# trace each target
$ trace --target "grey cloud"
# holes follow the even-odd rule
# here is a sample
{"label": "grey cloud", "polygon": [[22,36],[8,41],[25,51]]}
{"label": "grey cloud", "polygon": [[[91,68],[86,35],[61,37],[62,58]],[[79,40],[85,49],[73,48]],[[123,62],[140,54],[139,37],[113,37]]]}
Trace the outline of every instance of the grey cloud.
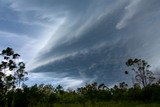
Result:
{"label": "grey cloud", "polygon": [[[145,18],[149,17],[146,15],[151,15],[152,17],[152,13],[154,16],[154,14],[159,13],[160,10],[159,9],[160,1],[155,0],[149,1],[151,0],[133,0],[135,1],[131,1],[126,7],[125,5],[125,14],[122,18],[119,23],[117,23],[116,27],[117,29],[121,29],[121,28],[125,27],[125,25],[130,23],[134,21],[135,20],[137,20],[142,17],[147,17]],[[151,18],[150,20],[152,20]]]}
{"label": "grey cloud", "polygon": [[[13,16],[23,22],[16,22],[19,27],[15,27],[15,22],[12,22],[14,27],[10,30],[22,30],[18,32],[26,32],[21,27],[32,32],[29,34],[34,34],[34,31],[38,30],[42,30],[42,28],[52,27],[62,19],[65,19],[62,25],[49,40],[46,46],[39,53],[36,59],[35,65],[40,62],[44,65],[36,68],[31,71],[36,73],[40,72],[46,74],[44,73],[50,72],[49,74],[43,75],[45,79],[45,77],[50,76],[55,78],[55,72],[57,77],[62,78],[73,78],[79,80],[83,80],[83,82],[93,82],[91,81],[105,82],[110,85],[119,81],[129,81],[127,77],[123,73],[125,70],[125,61],[129,58],[136,57],[146,59],[154,67],[160,66],[156,62],[160,56],[160,52],[158,51],[160,47],[159,43],[160,39],[159,35],[160,33],[159,26],[160,28],[159,16],[160,18],[160,1],[156,0],[111,0],[44,0],[0,0],[1,2],[6,3],[6,11],[9,11],[18,14],[18,15]],[[5,27],[9,26],[10,25],[3,25]],[[25,23],[29,24],[31,25],[25,25]],[[7,28],[13,27],[11,25]],[[9,17],[10,14],[5,17]],[[50,80],[44,80],[48,82]]]}
{"label": "grey cloud", "polygon": [[29,10],[29,8],[28,9],[27,8],[27,6],[32,8],[30,8],[30,9],[42,8],[46,9],[46,7],[51,8],[55,8],[53,7],[60,8],[65,7],[71,10],[79,10],[79,12],[82,8],[82,10],[88,6],[92,1],[93,0],[80,0],[82,1],[69,0],[65,1],[67,0],[45,0],[46,1],[42,0],[26,0],[28,1],[24,0],[13,0],[8,2],[12,3],[11,6],[16,9],[18,10],[22,9],[22,10],[26,8],[27,9],[25,10]]}
{"label": "grey cloud", "polygon": [[[50,50],[42,52],[38,58],[38,62],[42,62],[60,56],[64,56],[71,53],[71,56],[67,56],[63,58],[53,62],[49,62],[49,63],[35,69],[31,72],[47,72],[66,73],[65,77],[89,78],[85,81],[94,80],[100,82],[105,82],[110,85],[118,81],[122,81],[127,79],[123,73],[125,70],[125,62],[128,58],[132,58],[136,57],[146,59],[150,63],[154,65],[157,58],[160,57],[158,49],[160,48],[158,44],[159,44],[160,37],[159,36],[160,32],[158,29],[160,25],[158,17],[160,16],[159,7],[154,5],[160,3],[158,0],[148,1],[142,0],[138,1],[134,4],[132,1],[129,3],[121,2],[125,4],[117,5],[113,5],[115,9],[111,12],[103,16],[99,19],[92,22],[91,26],[86,26],[84,31],[75,36],[78,28],[82,26],[86,21],[82,20],[74,25],[67,29],[66,36],[63,36],[53,47],[51,40],[47,46],[50,45]],[[94,12],[90,12],[91,13],[85,16],[88,17],[94,15]],[[120,24],[117,26],[122,29],[116,29],[116,24]],[[126,13],[125,7],[128,7],[129,11],[128,9]],[[94,19],[99,18],[96,15]],[[105,9],[102,5],[102,10]],[[132,7],[132,2],[134,5]],[[83,19],[83,15],[81,18]]]}
{"label": "grey cloud", "polygon": [[[66,75],[63,77],[75,77],[78,79],[83,79],[89,82],[95,78],[96,81],[101,82],[105,82],[108,84],[110,84],[121,80],[121,81],[126,77],[122,76],[117,77],[117,73],[119,75],[123,75],[123,70],[121,67],[122,64],[120,63],[124,63],[128,55],[126,53],[127,50],[125,49],[121,49],[121,43],[120,43],[115,44],[120,46],[112,47],[113,46],[107,47],[105,46],[95,50],[95,49],[88,51],[90,52],[84,53],[80,53],[74,56],[72,56],[65,58],[62,60],[58,60],[56,61],[40,67],[36,69],[35,69],[31,72],[55,72],[58,74],[64,73],[65,71]],[[121,55],[124,54],[123,56],[119,56],[119,54]],[[116,53],[120,53],[118,54]],[[119,69],[120,68],[122,69]]]}
{"label": "grey cloud", "polygon": [[119,23],[117,23],[116,27],[117,29],[121,29],[121,28],[125,27],[125,26],[130,19],[132,19],[132,18],[136,13],[138,10],[138,4],[139,4],[141,0],[135,0],[133,1],[128,5],[125,7],[126,12],[124,16]]}
{"label": "grey cloud", "polygon": [[[73,24],[73,26],[66,26],[69,28],[60,28],[56,35],[60,36],[61,35],[65,35],[56,42],[58,43],[52,46],[52,40],[54,39],[54,35],[51,39],[46,47],[49,46],[50,48],[47,53],[43,52],[41,52],[45,54],[37,58],[39,62],[39,60],[44,60],[42,61],[49,59],[66,54],[72,54],[75,52],[87,51],[88,50],[103,44],[108,45],[110,45],[116,42],[115,40],[119,40],[120,38],[116,29],[115,28],[116,25],[119,19],[119,16],[121,16],[121,12],[123,7],[118,6],[118,8],[116,8],[114,12],[105,12],[109,14],[106,14],[105,16],[104,12],[102,13],[103,12],[94,13],[95,12],[93,8],[92,11],[94,12],[91,14],[84,14],[82,18],[78,20],[76,20],[77,22]],[[102,10],[107,7],[103,6],[103,8],[98,10]],[[102,14],[100,13],[104,14],[101,18],[98,17]],[[72,25],[72,21],[71,21],[66,24],[70,24]],[[82,30],[80,29],[84,27],[84,29]],[[78,33],[76,33],[80,31],[82,32]],[[97,15],[98,16],[93,16],[93,15]],[[66,31],[63,29],[67,29]],[[74,20],[73,17],[72,20]]]}
{"label": "grey cloud", "polygon": [[[43,22],[44,21],[49,24],[50,22],[51,24],[53,20],[54,22],[54,19],[58,17],[58,18],[63,17],[75,17],[75,14],[79,15],[80,14],[83,12],[85,12],[87,7],[89,7],[89,6],[92,1],[93,0],[83,0],[79,1],[73,0],[55,0],[33,0],[35,1],[31,0],[13,0],[11,1],[7,1],[10,6],[14,11],[21,12],[22,15],[26,15],[27,12],[31,13],[35,13],[32,15],[32,18],[34,18],[33,16],[34,16],[40,19],[34,21],[38,21],[39,20]],[[27,17],[28,19],[28,15],[24,17]],[[71,15],[74,13],[74,16]],[[26,14],[23,14],[24,13]]]}

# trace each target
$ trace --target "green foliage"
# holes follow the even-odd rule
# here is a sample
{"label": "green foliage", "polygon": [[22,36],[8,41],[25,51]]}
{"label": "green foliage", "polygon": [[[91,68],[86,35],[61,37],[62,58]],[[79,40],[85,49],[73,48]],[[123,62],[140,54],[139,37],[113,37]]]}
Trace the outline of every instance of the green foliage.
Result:
{"label": "green foliage", "polygon": [[[77,103],[79,104],[55,104],[50,107],[159,107],[160,107],[160,104],[156,103],[144,104],[145,103],[133,102],[95,102],[95,105],[94,106],[89,102],[85,103],[85,104],[86,105],[82,104]],[[35,106],[38,107],[46,107],[46,105],[38,104],[40,105]]]}
{"label": "green foliage", "polygon": [[[21,82],[25,81],[26,79],[25,74],[26,76],[27,72],[25,72],[25,64],[23,62],[19,62],[18,57],[19,59],[20,55],[14,52],[13,49],[8,47],[9,48],[7,48],[3,50],[2,51],[0,55],[2,58],[2,60],[0,64],[0,97],[1,97],[0,101],[0,105],[4,106],[4,104],[6,101],[7,100],[5,96],[6,96],[6,94],[10,95],[9,93],[15,89],[17,83],[20,87]],[[9,98],[10,100],[10,97]]]}
{"label": "green foliage", "polygon": [[[153,83],[154,78],[154,74],[149,70],[150,65],[144,60],[138,59],[129,59],[126,64],[129,67],[131,67],[135,74],[135,78],[138,83],[133,85],[133,87],[129,87],[124,81],[120,83],[109,89],[105,84],[97,84],[96,82],[89,84],[84,85],[86,86],[81,87],[76,90],[65,90],[60,84],[56,87],[50,85],[46,85],[42,84],[38,85],[36,84],[30,87],[24,84],[23,84],[21,88],[15,88],[17,83],[20,86],[22,82],[26,80],[25,64],[22,62],[18,62],[17,59],[21,56],[14,52],[10,47],[2,51],[1,56],[3,56],[3,59],[0,65],[0,107],[7,107],[5,106],[12,107],[152,107],[150,106],[156,107],[160,107],[160,82]],[[6,71],[12,72],[11,74],[7,75]],[[129,74],[128,71],[125,71],[125,74]],[[140,85],[144,86],[141,89]]]}
{"label": "green foliage", "polygon": [[78,106],[83,107],[81,106],[88,107],[97,107],[95,106],[106,107],[102,104],[107,104],[112,107],[112,106],[119,107],[120,105],[128,107],[128,104],[132,103],[135,105],[129,105],[132,107],[138,106],[138,104],[142,104],[147,103],[151,104],[152,103],[156,103],[158,104],[160,100],[160,95],[159,93],[160,89],[160,85],[156,84],[151,85],[143,88],[137,87],[137,86],[129,88],[125,85],[127,84],[123,82],[118,85],[116,85],[112,88],[106,88],[98,89],[99,85],[94,85],[97,83],[87,84],[83,87],[77,89],[77,91],[73,90],[60,90],[64,92],[62,93],[61,93],[55,88],[51,85],[45,85],[43,84],[39,85],[35,84],[34,86],[29,87],[25,85],[24,85],[22,89],[17,89],[14,91],[9,91],[6,97],[7,99],[11,99],[7,102],[12,101],[12,103],[7,104],[11,104],[15,107],[19,106],[18,107],[23,105],[23,107],[39,107],[43,105],[43,107],[54,106],[52,105],[61,106]]}

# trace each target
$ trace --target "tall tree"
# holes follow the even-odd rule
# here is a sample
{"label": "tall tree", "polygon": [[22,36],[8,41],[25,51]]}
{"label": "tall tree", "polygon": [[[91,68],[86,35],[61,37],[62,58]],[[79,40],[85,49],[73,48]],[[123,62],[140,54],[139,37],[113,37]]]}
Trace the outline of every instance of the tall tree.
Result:
{"label": "tall tree", "polygon": [[13,89],[17,86],[15,85],[18,84],[20,86],[22,82],[26,80],[27,78],[24,76],[28,73],[25,70],[25,64],[21,61],[19,61],[20,54],[19,56],[19,54],[14,52],[13,49],[8,47],[9,48],[7,48],[3,50],[2,51],[0,55],[2,56],[1,60],[2,60],[0,64],[0,92],[4,92],[5,93],[9,90]]}
{"label": "tall tree", "polygon": [[[127,66],[131,68],[131,72],[132,70],[135,74],[135,79],[137,83],[139,83],[140,86],[145,87],[148,85],[151,85],[155,78],[153,72],[150,70],[148,69],[151,67],[145,60],[139,59],[129,59],[126,63]],[[125,74],[128,74],[128,71],[125,71]]]}

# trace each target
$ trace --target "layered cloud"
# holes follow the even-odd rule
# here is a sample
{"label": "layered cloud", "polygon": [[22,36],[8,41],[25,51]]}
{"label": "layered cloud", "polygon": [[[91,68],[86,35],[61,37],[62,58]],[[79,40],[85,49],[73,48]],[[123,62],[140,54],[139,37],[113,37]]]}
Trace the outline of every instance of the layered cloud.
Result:
{"label": "layered cloud", "polygon": [[[35,53],[34,57],[29,56],[27,57],[33,59],[29,65],[30,71],[35,75],[40,75],[36,77],[37,81],[42,78],[50,78],[47,80],[43,80],[48,82],[55,81],[54,78],[58,78],[55,83],[62,83],[66,81],[66,85],[72,87],[78,84],[82,85],[83,83],[97,81],[106,83],[110,85],[120,81],[129,81],[128,78],[124,75],[125,67],[125,62],[128,58],[132,58],[136,57],[146,59],[153,67],[153,71],[158,72],[159,61],[160,53],[159,49],[160,33],[159,29],[160,25],[159,19],[160,15],[160,1],[156,0],[107,0],[83,0],[79,1],[73,0],[31,0],[0,0],[4,3],[6,11],[17,14],[14,17],[20,20],[11,20],[10,16],[6,16],[8,23],[16,23],[22,31],[19,31],[15,28],[10,28],[10,26],[5,28],[0,24],[2,30],[7,34],[12,32],[17,35],[21,35],[26,41],[24,47],[23,51],[28,50],[32,50],[28,53]],[[1,18],[1,24],[5,18]],[[26,37],[30,39],[25,39]]]}

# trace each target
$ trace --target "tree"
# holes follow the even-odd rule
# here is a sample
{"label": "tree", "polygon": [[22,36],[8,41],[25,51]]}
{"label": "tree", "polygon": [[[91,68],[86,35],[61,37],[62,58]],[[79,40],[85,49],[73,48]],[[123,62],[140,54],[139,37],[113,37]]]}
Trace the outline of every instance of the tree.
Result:
{"label": "tree", "polygon": [[0,56],[2,56],[1,60],[2,60],[0,64],[0,92],[1,94],[5,94],[8,91],[15,88],[17,83],[20,86],[22,82],[26,80],[25,74],[26,76],[27,72],[25,70],[25,64],[21,61],[20,63],[19,59],[20,55],[19,54],[14,52],[13,49],[8,47],[9,48],[4,49],[0,54]]}
{"label": "tree", "polygon": [[27,73],[25,70],[25,64],[21,61],[20,63],[19,59],[20,55],[19,54],[14,52],[13,49],[8,47],[9,48],[4,49],[0,54],[1,57],[2,55],[0,66],[0,99],[1,97],[0,101],[0,105],[3,107],[5,106],[5,102],[7,101],[8,102],[8,106],[10,106],[12,102],[12,96],[13,95],[9,94],[12,90],[14,90],[16,86],[16,83],[20,88],[21,83],[27,79],[25,76]]}
{"label": "tree", "polygon": [[[151,67],[145,60],[139,59],[129,59],[126,63],[127,66],[131,68],[131,69],[135,74],[135,78],[136,82],[139,82],[137,83],[143,87],[146,87],[147,85],[151,85],[153,81],[155,78],[153,72],[148,69]],[[125,71],[125,74],[128,74],[128,71]]]}

